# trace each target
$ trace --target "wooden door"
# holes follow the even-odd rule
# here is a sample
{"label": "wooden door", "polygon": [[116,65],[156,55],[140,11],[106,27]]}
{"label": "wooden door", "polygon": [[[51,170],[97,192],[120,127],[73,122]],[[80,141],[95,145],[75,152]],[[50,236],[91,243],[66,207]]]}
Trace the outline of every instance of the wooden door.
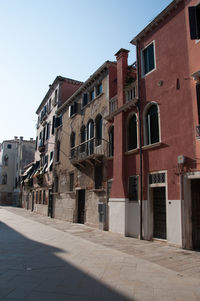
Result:
{"label": "wooden door", "polygon": [[196,249],[200,249],[200,179],[196,179],[191,181],[191,187],[192,205],[192,234],[193,248]]}
{"label": "wooden door", "polygon": [[154,238],[165,239],[166,239],[166,204],[165,187],[161,187],[157,188],[153,188],[153,234]]}

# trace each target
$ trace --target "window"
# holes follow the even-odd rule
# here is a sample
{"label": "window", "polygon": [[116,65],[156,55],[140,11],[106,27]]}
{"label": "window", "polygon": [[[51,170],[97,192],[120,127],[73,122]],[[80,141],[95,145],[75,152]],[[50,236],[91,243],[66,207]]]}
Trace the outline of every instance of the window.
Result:
{"label": "window", "polygon": [[8,184],[7,183],[7,175],[8,174],[4,173],[2,175],[2,180],[1,184],[4,185]]}
{"label": "window", "polygon": [[44,127],[43,129],[42,138],[43,136],[42,142],[43,140],[43,146],[45,144],[45,140],[46,132],[46,127]]}
{"label": "window", "polygon": [[191,7],[189,7],[189,15],[190,31],[190,36],[192,40],[196,39],[200,39],[200,3],[199,5]]}
{"label": "window", "polygon": [[56,147],[56,162],[59,162],[60,158],[60,141],[58,141]]}
{"label": "window", "polygon": [[113,157],[114,153],[114,126],[111,126],[110,130],[109,128],[109,157]]}
{"label": "window", "polygon": [[90,93],[90,101],[92,101],[95,97],[94,88]]}
{"label": "window", "polygon": [[50,97],[48,104],[48,114],[51,110],[51,99]]}
{"label": "window", "polygon": [[86,147],[85,143],[86,137],[86,129],[84,125],[81,127],[80,137],[81,139],[81,144],[80,151],[81,153],[85,152]]}
{"label": "window", "polygon": [[96,146],[101,145],[102,143],[102,116],[100,115],[99,114],[96,118]]}
{"label": "window", "polygon": [[48,165],[48,155],[46,155],[44,160],[44,164]]}
{"label": "window", "polygon": [[165,173],[163,172],[159,172],[161,173],[154,173],[149,175],[149,182],[150,186],[152,184],[158,184],[165,183],[166,179],[165,178]]}
{"label": "window", "polygon": [[102,188],[103,174],[103,167],[101,166],[96,166],[95,169],[95,189],[100,189]]}
{"label": "window", "polygon": [[136,88],[134,87],[132,87],[126,91],[126,102],[130,101],[131,100],[136,98]]}
{"label": "window", "polygon": [[102,83],[101,83],[97,86],[96,90],[97,96],[101,94],[103,91]]}
{"label": "window", "polygon": [[70,137],[70,141],[71,153],[71,158],[74,158],[75,154],[75,147],[74,149],[75,145],[75,132],[72,132]]}
{"label": "window", "polygon": [[38,203],[38,191],[36,191],[36,203]]}
{"label": "window", "polygon": [[10,145],[9,143],[7,146],[8,149],[11,149],[12,147],[11,143]]}
{"label": "window", "polygon": [[82,107],[86,106],[88,102],[88,94],[86,93],[83,94],[82,103]]}
{"label": "window", "polygon": [[138,176],[129,176],[128,181],[128,196],[129,200],[134,201],[138,201]]}
{"label": "window", "polygon": [[54,153],[53,150],[50,154],[50,160],[49,171],[52,171],[53,167],[53,157]]}
{"label": "window", "polygon": [[48,140],[50,135],[50,123],[47,123],[46,128],[46,140]]}
{"label": "window", "polygon": [[154,69],[155,69],[155,65],[154,48],[154,44],[152,41],[152,43],[142,50],[142,65],[143,75],[145,75]]}
{"label": "window", "polygon": [[57,128],[62,125],[62,115],[61,115],[55,118],[55,128]]}
{"label": "window", "polygon": [[158,142],[159,142],[160,138],[159,129],[159,123],[158,112],[158,108],[156,104],[154,104],[150,106],[146,113],[145,123],[146,136],[145,134],[146,140],[146,145],[152,144]]}
{"label": "window", "polygon": [[131,118],[129,120],[127,128],[127,145],[128,151],[134,149],[138,148],[137,147],[137,119],[135,114],[133,114]]}
{"label": "window", "polygon": [[77,102],[74,102],[69,108],[69,117],[71,117],[75,114],[77,113],[77,109],[78,105]]}
{"label": "window", "polygon": [[53,116],[52,123],[52,132],[51,132],[53,136],[55,129],[55,116]]}
{"label": "window", "polygon": [[69,176],[69,191],[73,191],[74,189],[74,173],[70,173]]}
{"label": "window", "polygon": [[94,150],[94,124],[93,120],[90,120],[87,125],[87,135],[88,145],[87,152],[88,150],[88,155],[89,155],[93,154]]}
{"label": "window", "polygon": [[8,166],[8,158],[9,160],[7,153],[6,156],[5,154],[3,158],[4,166]]}

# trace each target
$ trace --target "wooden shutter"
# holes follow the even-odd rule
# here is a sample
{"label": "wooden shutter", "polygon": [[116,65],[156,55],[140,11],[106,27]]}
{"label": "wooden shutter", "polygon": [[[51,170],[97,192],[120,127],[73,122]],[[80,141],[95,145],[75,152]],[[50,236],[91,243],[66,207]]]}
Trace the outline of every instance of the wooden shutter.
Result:
{"label": "wooden shutter", "polygon": [[200,25],[197,23],[200,22],[200,20],[198,20],[200,13],[199,14],[200,9],[197,7],[193,6],[188,8],[189,10],[189,18],[190,32],[190,36],[192,40],[196,39],[200,39]]}

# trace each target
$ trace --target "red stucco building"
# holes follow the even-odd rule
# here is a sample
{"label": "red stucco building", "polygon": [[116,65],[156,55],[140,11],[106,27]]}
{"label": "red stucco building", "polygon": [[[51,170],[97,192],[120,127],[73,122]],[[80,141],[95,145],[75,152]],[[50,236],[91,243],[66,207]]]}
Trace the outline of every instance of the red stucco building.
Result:
{"label": "red stucco building", "polygon": [[200,248],[200,116],[200,4],[195,0],[175,0],[130,42],[137,48],[137,89],[135,81],[136,74],[127,65],[128,50],[122,49],[116,54],[117,62],[117,108],[106,118],[114,128],[114,154],[109,163],[108,177],[111,184],[108,204],[109,208],[109,230],[131,236],[147,239],[160,239],[187,249]]}

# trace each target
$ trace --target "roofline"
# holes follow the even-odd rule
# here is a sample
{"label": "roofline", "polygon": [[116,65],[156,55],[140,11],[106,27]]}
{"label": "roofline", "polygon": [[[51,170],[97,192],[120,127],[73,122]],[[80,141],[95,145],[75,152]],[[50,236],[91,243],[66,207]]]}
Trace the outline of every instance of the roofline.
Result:
{"label": "roofline", "polygon": [[171,13],[171,11],[175,9],[179,3],[183,2],[185,0],[173,0],[170,4],[149,23],[141,32],[130,41],[131,44],[136,45],[138,41],[142,38],[153,28],[157,26],[158,26],[159,22],[160,22],[165,18]]}
{"label": "roofline", "polygon": [[39,114],[40,111],[47,99],[50,95],[53,90],[54,90],[56,85],[60,82],[67,82],[77,84],[79,85],[83,83],[82,82],[72,79],[64,77],[59,75],[59,77],[58,75],[50,86],[49,84],[49,89],[46,94],[39,106],[37,110],[36,109],[36,114]]}
{"label": "roofline", "polygon": [[76,98],[78,94],[84,91],[87,87],[87,86],[91,84],[91,82],[95,81],[96,77],[109,67],[111,65],[116,65],[116,62],[110,61],[108,60],[103,64],[87,79],[78,90],[76,90],[72,96],[67,99],[61,107],[60,106],[56,112],[58,114],[70,103]]}

